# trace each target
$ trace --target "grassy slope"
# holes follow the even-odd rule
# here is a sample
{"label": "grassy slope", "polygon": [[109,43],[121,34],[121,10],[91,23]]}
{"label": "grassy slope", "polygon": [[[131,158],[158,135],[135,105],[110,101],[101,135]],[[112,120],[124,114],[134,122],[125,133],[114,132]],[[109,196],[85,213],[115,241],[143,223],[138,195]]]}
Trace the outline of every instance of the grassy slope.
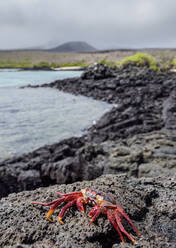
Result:
{"label": "grassy slope", "polygon": [[[4,51],[0,51],[0,67],[30,67],[34,65],[38,65],[42,62],[49,63],[49,64],[53,63],[54,67],[63,66],[75,65],[82,66],[94,63],[102,60],[113,61],[118,61],[122,59],[127,56],[131,56],[137,52],[136,50],[133,51],[127,50],[122,51],[118,50],[116,51],[89,53],[60,53],[40,51]],[[153,55],[157,61],[163,61],[173,59],[176,55],[176,50],[166,49],[149,49],[147,50],[140,50],[140,52],[144,52]]]}

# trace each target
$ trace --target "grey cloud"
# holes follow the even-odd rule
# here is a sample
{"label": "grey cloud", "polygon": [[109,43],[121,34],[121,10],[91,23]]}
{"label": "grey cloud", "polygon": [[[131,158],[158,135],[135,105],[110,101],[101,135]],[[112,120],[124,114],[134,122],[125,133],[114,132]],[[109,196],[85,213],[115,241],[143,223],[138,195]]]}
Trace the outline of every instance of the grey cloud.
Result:
{"label": "grey cloud", "polygon": [[0,45],[0,49],[37,46],[57,41],[60,44],[67,41],[76,40],[84,40],[99,48],[122,47],[142,47],[153,46],[164,47],[176,45],[176,34],[175,30],[176,16],[176,0],[128,0],[75,0],[63,0],[8,0],[0,2],[0,30],[1,34]]}

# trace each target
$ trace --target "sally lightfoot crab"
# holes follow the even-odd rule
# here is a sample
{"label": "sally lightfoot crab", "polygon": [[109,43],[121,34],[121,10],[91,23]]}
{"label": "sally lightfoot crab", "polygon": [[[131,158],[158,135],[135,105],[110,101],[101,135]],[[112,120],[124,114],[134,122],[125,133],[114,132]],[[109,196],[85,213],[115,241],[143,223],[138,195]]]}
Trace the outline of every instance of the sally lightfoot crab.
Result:
{"label": "sally lightfoot crab", "polygon": [[90,189],[83,189],[79,192],[72,192],[64,194],[60,192],[56,192],[56,194],[58,194],[62,197],[48,203],[34,202],[31,203],[33,204],[38,204],[46,206],[52,206],[48,212],[46,216],[47,220],[51,221],[52,222],[51,216],[61,203],[67,203],[61,210],[58,216],[58,221],[62,224],[64,224],[62,220],[67,209],[72,206],[76,205],[78,209],[82,212],[84,212],[84,204],[88,204],[94,207],[92,209],[88,214],[91,218],[89,225],[93,223],[97,218],[100,214],[105,214],[118,233],[122,242],[125,242],[122,233],[128,237],[133,243],[135,242],[134,238],[125,230],[122,224],[122,219],[125,218],[131,225],[133,229],[134,229],[138,236],[140,236],[139,232],[128,216],[124,211],[121,205],[120,204],[116,204],[115,200],[110,196],[106,194]]}

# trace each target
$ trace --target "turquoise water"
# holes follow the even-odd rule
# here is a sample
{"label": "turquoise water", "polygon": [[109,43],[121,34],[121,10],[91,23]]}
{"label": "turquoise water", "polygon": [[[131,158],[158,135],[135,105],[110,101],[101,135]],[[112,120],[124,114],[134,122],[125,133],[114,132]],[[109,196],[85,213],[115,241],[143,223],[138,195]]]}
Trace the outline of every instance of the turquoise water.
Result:
{"label": "turquoise water", "polygon": [[0,71],[0,160],[13,156],[20,155],[24,153],[29,152],[46,144],[51,144],[59,141],[65,138],[82,135],[88,127],[92,125],[94,121],[98,120],[104,113],[112,108],[112,105],[99,101],[94,100],[90,98],[63,93],[55,89],[47,88],[30,88],[20,89],[19,86],[23,86],[29,84],[41,84],[54,81],[54,80],[77,76],[80,76],[81,72],[73,72],[69,71],[65,72],[39,71],[9,71]]}
{"label": "turquoise water", "polygon": [[10,69],[0,69],[0,88],[3,87],[17,87],[30,84],[38,84],[49,83],[58,79],[62,79],[70,77],[77,77],[81,75],[81,72],[79,71],[33,71],[21,71],[13,69],[9,70]]}

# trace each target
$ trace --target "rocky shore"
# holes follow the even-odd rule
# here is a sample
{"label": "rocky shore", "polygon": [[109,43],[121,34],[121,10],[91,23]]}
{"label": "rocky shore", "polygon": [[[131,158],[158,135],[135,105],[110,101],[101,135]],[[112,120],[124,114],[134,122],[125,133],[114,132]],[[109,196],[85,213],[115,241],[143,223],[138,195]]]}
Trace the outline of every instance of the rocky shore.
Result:
{"label": "rocky shore", "polygon": [[[145,67],[141,68],[129,65],[118,70],[101,65],[96,65],[83,73],[81,78],[76,78],[61,80],[39,86],[28,86],[32,87],[50,87],[74,94],[79,94],[116,104],[111,111],[107,113],[80,138],[71,138],[52,145],[40,148],[28,154],[15,158],[8,159],[0,163],[0,197],[5,197],[0,202],[0,214],[1,225],[0,232],[3,237],[0,242],[0,247],[10,247],[19,244],[23,247],[120,247],[133,247],[131,243],[122,245],[118,236],[110,225],[103,217],[97,220],[97,225],[87,226],[88,218],[77,211],[70,211],[66,219],[66,224],[63,226],[47,223],[43,216],[45,211],[43,207],[29,207],[29,202],[33,200],[43,200],[51,197],[51,191],[67,192],[87,187],[93,187],[105,192],[113,193],[138,227],[142,234],[140,238],[136,237],[137,241],[135,247],[174,247],[176,234],[176,204],[174,198],[176,194],[175,180],[176,168],[176,72],[158,72],[152,71]],[[21,227],[23,225],[23,231],[20,235]],[[35,190],[25,192],[25,190]]]}

